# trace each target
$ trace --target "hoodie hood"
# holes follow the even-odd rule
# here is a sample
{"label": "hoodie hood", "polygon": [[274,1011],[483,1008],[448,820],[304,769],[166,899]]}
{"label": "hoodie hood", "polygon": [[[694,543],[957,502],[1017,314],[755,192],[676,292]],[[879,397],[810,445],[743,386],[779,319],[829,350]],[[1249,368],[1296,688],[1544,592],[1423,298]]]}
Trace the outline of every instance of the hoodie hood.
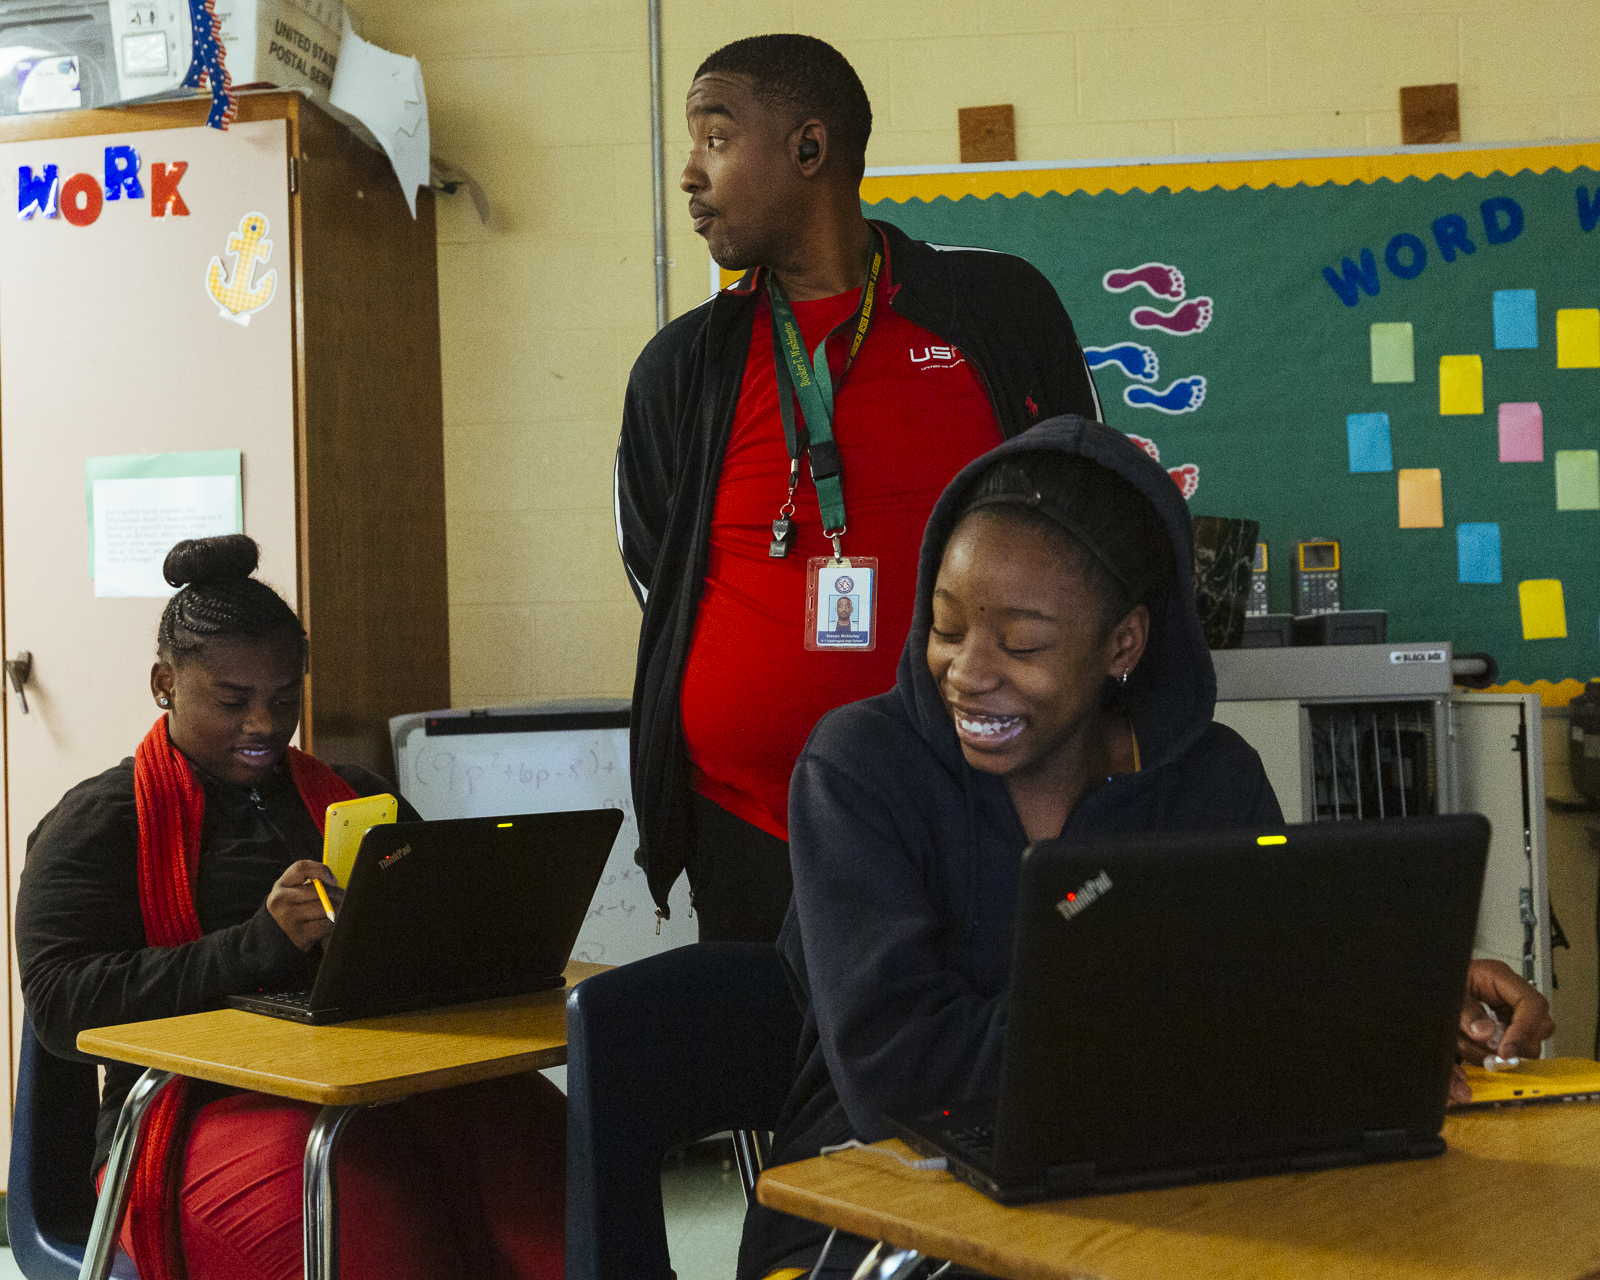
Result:
{"label": "hoodie hood", "polygon": [[1080,455],[1110,469],[1132,484],[1154,506],[1171,541],[1176,573],[1152,605],[1148,647],[1124,688],[1125,704],[1139,742],[1143,771],[1150,772],[1187,751],[1211,723],[1216,694],[1215,672],[1194,604],[1192,523],[1186,501],[1164,469],[1120,431],[1077,416],[1060,416],[1041,422],[967,465],[944,490],[928,521],[920,555],[915,612],[898,670],[897,689],[917,730],[958,777],[966,766],[951,718],[928,667],[926,654],[932,614],[931,598],[943,552],[969,488],[997,459],[1024,452],[1051,451]]}

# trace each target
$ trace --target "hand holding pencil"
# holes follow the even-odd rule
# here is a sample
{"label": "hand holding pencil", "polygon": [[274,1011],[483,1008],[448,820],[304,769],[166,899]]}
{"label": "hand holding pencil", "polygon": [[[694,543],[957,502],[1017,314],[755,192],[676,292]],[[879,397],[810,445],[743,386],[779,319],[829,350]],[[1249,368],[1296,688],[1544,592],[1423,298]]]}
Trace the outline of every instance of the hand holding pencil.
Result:
{"label": "hand holding pencil", "polygon": [[342,904],[343,894],[331,869],[322,862],[303,859],[290,865],[272,888],[266,903],[268,912],[298,949],[305,951],[326,938],[332,931],[338,907]]}

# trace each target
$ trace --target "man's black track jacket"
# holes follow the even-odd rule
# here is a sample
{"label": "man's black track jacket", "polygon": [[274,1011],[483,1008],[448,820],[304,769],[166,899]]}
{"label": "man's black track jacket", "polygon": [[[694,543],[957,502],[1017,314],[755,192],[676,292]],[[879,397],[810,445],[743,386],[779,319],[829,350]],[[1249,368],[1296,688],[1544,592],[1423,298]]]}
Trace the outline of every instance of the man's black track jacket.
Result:
{"label": "man's black track jacket", "polygon": [[[759,297],[757,272],[664,327],[640,354],[630,375],[615,473],[617,535],[629,581],[643,608],[633,699],[631,731],[632,790],[640,838],[639,863],[646,870],[651,893],[664,913],[671,887],[683,869],[693,840],[689,761],[680,718],[680,690],[703,586],[721,463],[729,440]],[[960,349],[987,392],[1003,437],[1010,438],[1042,419],[1069,413],[1099,420],[1099,400],[1067,313],[1050,282],[1021,258],[990,251],[939,247],[912,240],[893,226],[879,222],[889,247],[890,304],[897,313]]]}

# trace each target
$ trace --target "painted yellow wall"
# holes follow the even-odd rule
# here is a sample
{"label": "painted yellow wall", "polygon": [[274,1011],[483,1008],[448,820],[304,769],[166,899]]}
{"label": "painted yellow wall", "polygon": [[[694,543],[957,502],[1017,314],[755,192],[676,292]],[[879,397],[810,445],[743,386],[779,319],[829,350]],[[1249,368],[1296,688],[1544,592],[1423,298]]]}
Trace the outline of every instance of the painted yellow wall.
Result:
{"label": "painted yellow wall", "polygon": [[[629,692],[638,615],[616,557],[610,502],[610,472],[627,370],[654,327],[646,2],[638,0],[358,0],[368,38],[422,60],[436,152],[480,177],[495,209],[491,226],[480,227],[465,197],[441,198],[439,224],[454,703],[480,705],[589,693]],[[804,29],[842,48],[862,76],[877,113],[869,165],[943,164],[958,161],[957,108],[1014,102],[1020,160],[1398,145],[1398,87],[1457,81],[1466,142],[1600,136],[1600,4],[1522,0],[929,0],[663,0],[673,315],[706,296],[709,263],[674,184],[688,144],[680,105],[697,62],[722,42],[763,31]]]}

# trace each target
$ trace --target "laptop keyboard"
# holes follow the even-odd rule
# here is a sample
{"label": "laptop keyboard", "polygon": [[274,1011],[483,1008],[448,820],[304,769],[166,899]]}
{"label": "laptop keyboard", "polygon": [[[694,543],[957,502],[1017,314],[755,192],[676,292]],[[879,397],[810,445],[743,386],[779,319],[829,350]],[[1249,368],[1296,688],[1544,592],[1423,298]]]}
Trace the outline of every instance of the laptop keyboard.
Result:
{"label": "laptop keyboard", "polygon": [[992,1166],[994,1142],[994,1129],[992,1125],[973,1124],[944,1131],[945,1145],[967,1159],[970,1163],[986,1168]]}
{"label": "laptop keyboard", "polygon": [[277,992],[269,994],[263,997],[272,1001],[276,1004],[308,1012],[310,1011],[310,997],[312,993],[309,988],[301,991]]}

